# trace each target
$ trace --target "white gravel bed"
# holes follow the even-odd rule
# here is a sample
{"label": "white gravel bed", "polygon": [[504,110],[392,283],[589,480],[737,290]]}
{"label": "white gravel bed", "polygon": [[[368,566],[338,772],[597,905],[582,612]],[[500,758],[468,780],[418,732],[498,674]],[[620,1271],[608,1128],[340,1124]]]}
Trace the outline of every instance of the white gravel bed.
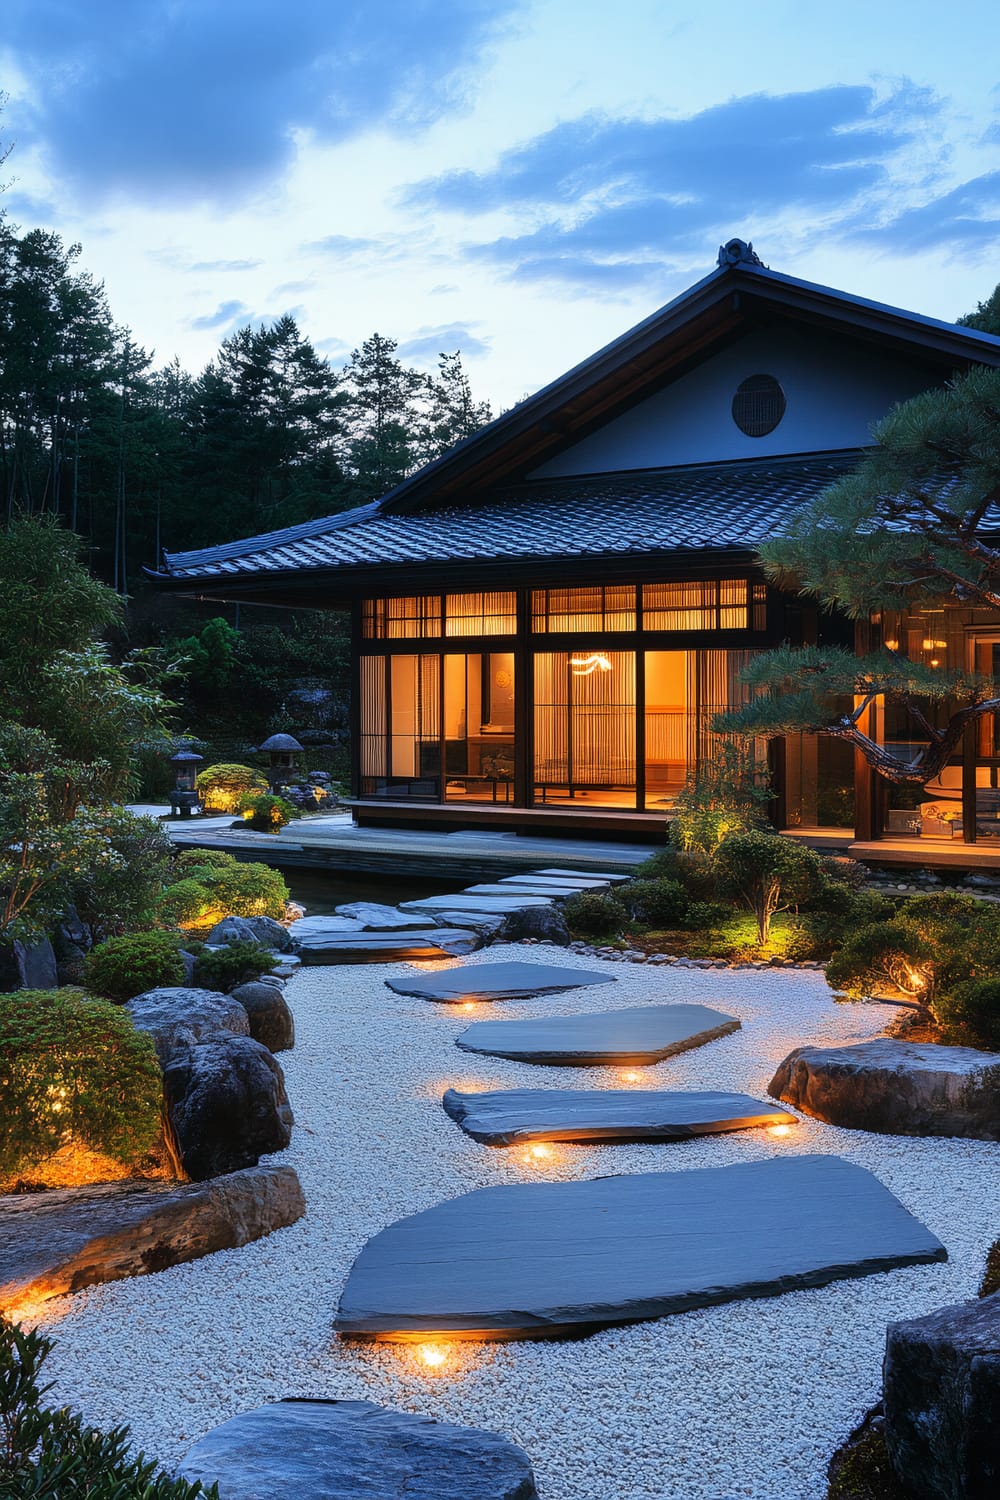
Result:
{"label": "white gravel bed", "polygon": [[[543,1500],[705,1500],[724,1495],[769,1500],[822,1500],[828,1456],[878,1395],[886,1322],[974,1296],[988,1245],[1000,1232],[1000,1149],[985,1142],[878,1137],[805,1120],[782,1138],[758,1129],[682,1143],[554,1147],[552,1157],[532,1166],[526,1152],[478,1146],[445,1115],[439,1100],[445,1087],[622,1086],[618,1070],[545,1068],[461,1053],[452,1041],[473,1018],[600,1010],[654,1000],[708,1002],[741,1017],[744,1030],[642,1071],[642,1086],[739,1090],[762,1095],[776,1065],[794,1045],[864,1040],[882,1031],[888,1007],[835,1005],[821,973],[693,970],[608,965],[615,984],[537,1000],[463,1009],[395,995],[382,982],[406,964],[305,969],[287,987],[299,1038],[294,1051],[280,1055],[297,1121],[291,1149],[275,1159],[296,1165],[309,1203],[306,1219],[255,1244],[143,1278],[91,1289],[53,1304],[43,1324],[56,1334],[55,1394],[104,1426],[128,1421],[137,1444],[169,1466],[202,1434],[236,1413],[285,1396],[361,1397],[506,1434],[529,1451]],[[870,1169],[947,1244],[950,1260],[770,1298],[729,1304],[569,1341],[451,1344],[442,1370],[431,1373],[411,1346],[340,1344],[331,1336],[331,1320],[349,1267],[365,1239],[395,1219],[472,1188],[538,1177],[566,1179],[621,1172],[685,1169],[759,1159],[790,1152],[835,1152]],[[530,958],[594,969],[596,960],[537,946]],[[490,948],[464,962],[530,957],[521,947]]]}

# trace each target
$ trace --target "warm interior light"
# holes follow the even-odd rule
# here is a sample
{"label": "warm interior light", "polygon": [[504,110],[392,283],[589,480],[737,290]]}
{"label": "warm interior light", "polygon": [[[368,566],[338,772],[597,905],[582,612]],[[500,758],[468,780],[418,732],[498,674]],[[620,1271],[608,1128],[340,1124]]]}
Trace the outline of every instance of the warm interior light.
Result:
{"label": "warm interior light", "polygon": [[921,644],[923,650],[928,651],[934,649],[934,641],[930,638],[923,638]]}
{"label": "warm interior light", "polygon": [[935,668],[939,666],[941,661],[936,657],[932,657],[929,664]]}
{"label": "warm interior light", "polygon": [[884,643],[887,650],[896,651],[899,647],[899,641],[896,639],[888,639]]}
{"label": "warm interior light", "polygon": [[595,653],[585,657],[572,657],[570,663],[574,675],[591,675],[596,671],[608,672],[612,670],[612,663],[606,655]]}

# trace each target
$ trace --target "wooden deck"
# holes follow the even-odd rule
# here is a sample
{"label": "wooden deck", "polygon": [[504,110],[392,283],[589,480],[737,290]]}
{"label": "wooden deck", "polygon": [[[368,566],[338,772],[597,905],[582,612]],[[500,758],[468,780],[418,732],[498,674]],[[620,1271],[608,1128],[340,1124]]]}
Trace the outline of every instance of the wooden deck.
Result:
{"label": "wooden deck", "polygon": [[438,804],[372,799],[343,801],[342,805],[350,807],[360,827],[403,828],[419,825],[421,830],[508,831],[533,835],[566,834],[583,838],[585,842],[611,836],[626,836],[631,843],[645,842],[662,844],[666,841],[667,819],[662,813],[638,813],[615,808],[551,806],[527,808],[489,802],[461,802]]}

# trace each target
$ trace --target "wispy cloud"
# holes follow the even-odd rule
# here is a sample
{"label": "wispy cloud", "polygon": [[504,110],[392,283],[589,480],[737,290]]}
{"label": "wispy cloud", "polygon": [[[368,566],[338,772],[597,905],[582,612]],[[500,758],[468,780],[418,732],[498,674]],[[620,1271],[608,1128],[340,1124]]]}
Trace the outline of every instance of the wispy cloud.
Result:
{"label": "wispy cloud", "polygon": [[226,300],[219,304],[213,313],[205,314],[191,319],[189,325],[192,329],[201,331],[231,328],[241,321],[250,318],[250,310],[241,300]]}
{"label": "wispy cloud", "polygon": [[334,256],[352,256],[365,253],[380,248],[381,243],[378,239],[336,234],[331,234],[320,239],[308,242],[302,246],[303,250]]}
{"label": "wispy cloud", "polygon": [[194,262],[187,268],[190,272],[225,273],[247,271],[256,269],[264,263],[258,259],[221,259],[217,260],[205,260]]}
{"label": "wispy cloud", "polygon": [[10,118],[20,140],[42,145],[58,178],[90,193],[120,188],[143,198],[233,198],[273,176],[294,154],[296,131],[337,143],[375,125],[410,130],[428,125],[462,100],[474,65],[520,0],[436,0],[433,5],[405,0],[371,0],[364,6],[308,0],[277,6],[270,0],[167,0],[91,0],[5,0],[2,40],[31,91],[30,102],[13,100]]}
{"label": "wispy cloud", "polygon": [[440,354],[460,350],[463,355],[473,357],[488,354],[491,341],[473,332],[479,323],[450,323],[441,325],[421,327],[410,337],[400,342],[398,349],[400,357],[421,363],[436,364]]}
{"label": "wispy cloud", "polygon": [[[909,164],[906,184],[919,183],[923,136],[936,131],[943,105],[928,90],[903,82],[883,98],[868,86],[840,85],[788,95],[760,94],[734,99],[683,118],[633,119],[589,113],[564,123],[502,154],[492,169],[483,172],[453,171],[411,185],[402,196],[407,207],[472,216],[504,210],[524,229],[465,247],[466,256],[494,264],[511,281],[562,283],[581,292],[615,296],[664,279],[717,236],[759,234],[763,227],[791,217],[822,223],[824,233],[844,240],[875,232],[903,250],[944,243],[985,243],[995,232],[993,178],[981,177],[918,207],[911,207],[914,188],[899,183],[894,168],[904,150]],[[912,246],[899,242],[912,229]]]}

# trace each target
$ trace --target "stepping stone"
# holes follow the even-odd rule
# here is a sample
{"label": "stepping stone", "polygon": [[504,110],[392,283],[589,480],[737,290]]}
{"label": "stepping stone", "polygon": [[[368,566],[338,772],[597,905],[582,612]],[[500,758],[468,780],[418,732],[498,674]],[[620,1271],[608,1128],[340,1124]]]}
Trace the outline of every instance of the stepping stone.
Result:
{"label": "stepping stone", "polygon": [[509,897],[522,895],[547,897],[551,899],[561,899],[579,892],[579,888],[566,885],[558,886],[541,882],[514,886],[499,882],[494,884],[480,884],[469,887],[463,894]]}
{"label": "stepping stone", "polygon": [[604,1012],[523,1020],[477,1022],[468,1027],[456,1041],[463,1050],[536,1063],[577,1066],[612,1064],[651,1064],[740,1029],[740,1020],[703,1005],[681,1004],[677,1005],[645,1005]]}
{"label": "stepping stone", "polygon": [[490,937],[501,928],[506,920],[506,916],[477,911],[458,912],[450,910],[446,911],[438,910],[433,914],[437,925],[456,928],[470,928]]}
{"label": "stepping stone", "polygon": [[344,1337],[389,1339],[434,1333],[479,1338],[559,1336],[751,1297],[765,1296],[948,1257],[942,1244],[866,1169],[833,1156],[802,1155],[717,1168],[492,1187],[468,1193],[391,1225],[368,1241],[355,1261],[342,1296],[335,1326]]}
{"label": "stepping stone", "polygon": [[188,1481],[218,1482],[221,1500],[361,1500],[397,1500],[404,1495],[416,1500],[538,1500],[530,1462],[523,1451],[497,1433],[435,1421],[429,1417],[388,1409],[364,1400],[286,1400],[235,1417],[210,1432],[185,1455],[177,1474]]}
{"label": "stepping stone", "polygon": [[462,893],[455,895],[429,897],[401,903],[401,909],[436,912],[448,910],[482,912],[502,916],[533,906],[542,907],[552,905],[551,898],[525,895],[478,896]]}
{"label": "stepping stone", "polygon": [[0,1238],[0,1309],[7,1310],[78,1290],[82,1287],[155,1272],[222,1250],[243,1246],[303,1217],[306,1202],[293,1167],[254,1166],[203,1182],[177,1184],[124,1182],[0,1198],[3,1234]]}
{"label": "stepping stone", "polygon": [[550,868],[537,871],[538,875],[556,877],[575,877],[596,879],[604,883],[622,883],[635,877],[633,875],[620,873],[594,872],[589,871],[585,872],[555,868]]}
{"label": "stepping stone", "polygon": [[388,987],[397,993],[445,1003],[458,1003],[472,1000],[495,1001],[559,993],[575,988],[616,982],[616,977],[582,969],[514,961],[491,963],[454,969],[431,975],[407,975],[385,981]]}
{"label": "stepping stone", "polygon": [[814,1117],[842,1127],[896,1135],[961,1137],[1000,1141],[1000,1053],[928,1043],[906,1043],[885,1037],[859,1044],[840,1047],[802,1047],[785,1057],[767,1088],[770,1094]]}
{"label": "stepping stone", "polygon": [[396,907],[372,902],[359,901],[338,906],[335,911],[341,916],[361,925],[365,931],[391,931],[427,928],[435,925],[435,918],[411,912],[403,912]]}
{"label": "stepping stone", "polygon": [[443,1096],[443,1108],[470,1137],[483,1144],[505,1146],[532,1141],[575,1142],[655,1140],[675,1140],[757,1126],[798,1124],[796,1116],[772,1104],[764,1103],[743,1094],[683,1091],[523,1089],[465,1094],[450,1088]]}
{"label": "stepping stone", "polygon": [[342,915],[318,915],[300,918],[289,925],[288,931],[291,939],[298,940],[319,935],[340,935],[364,930],[364,925],[361,921]]}
{"label": "stepping stone", "polygon": [[575,892],[607,889],[608,880],[598,877],[576,876],[562,876],[538,874],[526,874],[503,877],[499,883],[505,887],[548,887],[556,889],[569,889]]}
{"label": "stepping stone", "polygon": [[300,957],[303,965],[327,965],[406,960],[434,960],[466,955],[481,946],[480,937],[473,929],[433,928],[413,933],[392,933],[357,931],[351,934],[307,935],[299,939]]}

